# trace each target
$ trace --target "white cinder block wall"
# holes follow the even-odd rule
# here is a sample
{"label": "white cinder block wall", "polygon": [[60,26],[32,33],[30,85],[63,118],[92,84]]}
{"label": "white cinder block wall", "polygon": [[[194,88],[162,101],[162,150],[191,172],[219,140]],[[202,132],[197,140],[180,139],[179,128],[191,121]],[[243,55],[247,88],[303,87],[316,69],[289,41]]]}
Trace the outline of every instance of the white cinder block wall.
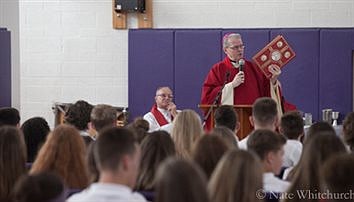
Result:
{"label": "white cinder block wall", "polygon": [[[84,99],[94,104],[106,103],[118,106],[128,106],[128,30],[113,30],[111,19],[111,0],[19,0],[20,6],[20,70],[21,94],[21,115],[23,121],[34,116],[44,116],[52,126],[54,122],[54,116],[51,110],[53,102],[74,102],[79,99]],[[154,28],[242,28],[273,27],[354,27],[354,0],[348,0],[198,0],[153,0],[154,20]],[[129,28],[136,28],[136,18],[133,14],[129,19]]]}

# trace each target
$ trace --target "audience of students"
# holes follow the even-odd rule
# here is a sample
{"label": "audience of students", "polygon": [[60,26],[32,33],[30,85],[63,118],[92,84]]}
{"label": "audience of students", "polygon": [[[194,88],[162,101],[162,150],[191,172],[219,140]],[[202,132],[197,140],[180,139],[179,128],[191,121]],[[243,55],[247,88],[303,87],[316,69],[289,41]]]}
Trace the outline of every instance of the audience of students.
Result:
{"label": "audience of students", "polygon": [[0,126],[5,125],[9,125],[17,127],[21,126],[20,125],[20,116],[19,112],[16,108],[8,107],[4,107],[0,108]]}
{"label": "audience of students", "polygon": [[215,127],[225,126],[226,127],[233,131],[236,138],[237,138],[236,134],[240,127],[240,123],[239,123],[237,114],[233,106],[229,105],[221,105],[215,110],[214,117]]}
{"label": "audience of students", "polygon": [[233,131],[228,128],[224,126],[217,126],[219,127],[215,127],[209,134],[210,135],[216,135],[222,137],[227,143],[228,144],[232,147],[236,149],[238,149],[238,142],[237,137]]}
{"label": "audience of students", "polygon": [[111,127],[116,126],[117,122],[117,110],[113,107],[110,105],[103,104],[99,104],[99,105],[94,106],[91,112],[90,117],[90,126],[95,132],[94,138],[96,138],[98,132],[99,133],[103,128],[107,127]]}

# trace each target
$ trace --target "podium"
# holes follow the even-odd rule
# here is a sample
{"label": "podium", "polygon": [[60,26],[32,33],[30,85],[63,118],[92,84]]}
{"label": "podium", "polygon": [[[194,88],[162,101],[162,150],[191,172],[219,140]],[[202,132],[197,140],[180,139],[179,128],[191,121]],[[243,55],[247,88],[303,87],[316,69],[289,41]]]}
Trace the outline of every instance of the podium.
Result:
{"label": "podium", "polygon": [[[252,105],[235,105],[233,106],[238,116],[238,120],[240,123],[240,128],[237,133],[236,135],[238,136],[239,140],[241,140],[247,136],[253,129],[253,127],[250,123],[249,118],[252,114]],[[209,117],[207,121],[211,122],[211,129],[214,128],[215,123],[214,122],[214,116],[215,110],[220,106],[218,105],[204,105],[202,104],[197,106],[202,110],[205,115],[211,107],[213,108]]]}

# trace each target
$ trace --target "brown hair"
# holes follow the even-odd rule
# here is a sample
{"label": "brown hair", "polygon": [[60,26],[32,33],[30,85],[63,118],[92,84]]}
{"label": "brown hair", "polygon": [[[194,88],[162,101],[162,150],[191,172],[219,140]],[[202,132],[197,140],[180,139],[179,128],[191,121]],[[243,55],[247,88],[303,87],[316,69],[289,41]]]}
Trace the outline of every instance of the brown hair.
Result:
{"label": "brown hair", "polygon": [[220,126],[224,126],[228,128],[233,131],[235,131],[238,120],[237,114],[233,106],[229,105],[222,105],[216,109],[215,112],[214,116],[215,124],[216,127]]}
{"label": "brown hair", "polygon": [[[354,174],[353,170],[354,166],[354,158],[353,154],[341,154],[332,157],[324,163],[322,171],[323,171],[324,180],[331,193],[348,193],[354,190]],[[352,199],[352,197],[350,201],[354,200]]]}
{"label": "brown hair", "polygon": [[256,197],[256,192],[262,188],[262,169],[260,169],[262,166],[260,161],[258,157],[252,153],[248,151],[242,150],[232,150],[227,152],[224,156],[220,161],[211,177],[208,185],[208,189],[210,196],[211,201],[216,202],[233,202],[237,201],[248,202],[253,202],[258,200]]}
{"label": "brown hair", "polygon": [[253,105],[252,110],[252,116],[257,124],[261,126],[265,126],[274,123],[278,117],[277,105],[275,101],[271,98],[267,97],[261,97],[263,98],[258,98]]}
{"label": "brown hair", "polygon": [[321,177],[320,170],[326,160],[332,156],[337,154],[346,153],[345,147],[341,140],[334,133],[330,133],[322,133],[311,138],[305,145],[301,156],[299,162],[289,174],[288,179],[291,179],[292,183],[287,192],[294,194],[295,198],[287,201],[303,201],[298,194],[297,196],[297,190],[309,190],[312,192],[319,192],[323,191],[323,184]]}
{"label": "brown hair", "polygon": [[264,160],[266,155],[270,152],[274,152],[280,150],[282,146],[286,143],[286,141],[285,137],[270,130],[262,129],[258,129],[260,130],[256,130],[251,133],[247,142],[247,145],[248,149],[253,151],[259,156],[261,160]]}
{"label": "brown hair", "polygon": [[114,171],[120,166],[122,155],[132,155],[137,151],[136,143],[137,145],[136,139],[133,133],[129,129],[121,128],[114,127],[112,128],[108,128],[104,129],[97,139],[95,143],[94,150],[94,155],[97,167],[100,172],[107,170]]}
{"label": "brown hair", "polygon": [[219,136],[225,140],[227,144],[236,149],[240,148],[238,146],[237,137],[235,133],[231,130],[228,128],[224,126],[218,126],[220,127],[216,127],[208,134],[212,135],[216,135]]}
{"label": "brown hair", "polygon": [[72,126],[63,124],[65,125],[60,125],[54,129],[52,133],[49,134],[47,139],[45,143],[42,147],[38,154],[37,158],[33,164],[30,173],[32,174],[41,172],[45,171],[49,171],[61,176],[67,186],[71,188],[85,188],[88,184],[88,173],[86,164],[85,159],[86,147],[84,142],[77,129]]}
{"label": "brown hair", "polygon": [[95,106],[94,106],[92,110],[90,115],[90,119],[92,124],[95,128],[97,132],[98,132],[104,128],[105,127],[112,127],[116,125],[117,117],[117,111],[112,106],[104,104],[100,104]]}
{"label": "brown hair", "polygon": [[293,112],[288,112],[286,113],[281,117],[280,130],[284,136],[285,136],[289,139],[298,139],[300,135],[302,135],[304,132],[304,128],[303,130],[304,125],[303,120],[299,113],[297,112],[291,111]]}
{"label": "brown hair", "polygon": [[199,167],[192,162],[184,159],[169,158],[160,166],[157,172],[156,179],[156,197],[155,201],[158,202],[208,202],[207,187],[206,189],[207,183],[204,173],[199,169]]}
{"label": "brown hair", "polygon": [[231,146],[226,143],[226,141],[219,136],[213,135],[203,135],[197,142],[195,147],[193,151],[193,159],[202,169],[205,173],[208,179],[210,177],[216,166],[219,161],[225,152],[232,148]]}
{"label": "brown hair", "polygon": [[141,144],[141,157],[140,168],[139,173],[137,178],[136,189],[139,190],[145,190],[152,191],[154,188],[154,181],[155,175],[159,165],[167,158],[171,156],[174,156],[176,152],[174,143],[172,139],[169,134],[165,131],[156,131],[147,135],[144,139]]}
{"label": "brown hair", "polygon": [[11,126],[2,126],[0,129],[0,201],[11,201],[13,196],[12,195],[12,191],[14,187],[15,183],[19,178],[22,175],[26,173],[25,162],[26,164],[26,152],[24,140],[20,130],[15,127]]}
{"label": "brown hair", "polygon": [[174,124],[171,135],[175,143],[177,155],[183,158],[190,158],[191,156],[192,149],[195,143],[201,136],[203,132],[200,118],[198,114],[194,111],[192,110],[184,110],[181,112],[179,112],[175,120],[174,119]]}

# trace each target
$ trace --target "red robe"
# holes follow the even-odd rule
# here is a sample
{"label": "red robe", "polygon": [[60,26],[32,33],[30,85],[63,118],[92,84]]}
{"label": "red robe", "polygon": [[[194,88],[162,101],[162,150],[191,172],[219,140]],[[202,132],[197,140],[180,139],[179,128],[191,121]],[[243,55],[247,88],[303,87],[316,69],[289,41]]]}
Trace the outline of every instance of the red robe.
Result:
{"label": "red robe", "polygon": [[[270,82],[258,68],[254,67],[251,62],[246,61],[244,66],[245,82],[239,86],[234,89],[234,105],[252,105],[257,98],[266,96],[270,98]],[[227,56],[224,60],[214,65],[207,76],[204,82],[202,90],[201,104],[212,104],[217,94],[220,90],[225,81],[227,72],[230,72],[230,75],[227,81],[227,83],[231,82],[240,69],[233,67],[230,60]],[[218,103],[220,105],[221,96]]]}
{"label": "red robe", "polygon": [[[270,82],[268,78],[266,78],[259,68],[255,67],[250,61],[246,61],[243,68],[245,77],[245,81],[239,86],[234,89],[234,105],[252,105],[257,98],[262,97],[271,97],[270,88]],[[208,74],[203,84],[201,100],[201,104],[213,104],[215,98],[222,87],[224,83],[226,78],[227,72],[230,72],[230,75],[226,83],[231,82],[239,71],[239,68],[235,68],[227,56],[224,60],[214,65]],[[295,106],[289,103],[285,102],[281,95],[279,95],[282,101],[282,108],[286,111],[294,110],[297,108]],[[206,124],[206,130],[210,129],[210,122]],[[221,99],[221,95],[219,99],[218,104],[220,104]]]}

